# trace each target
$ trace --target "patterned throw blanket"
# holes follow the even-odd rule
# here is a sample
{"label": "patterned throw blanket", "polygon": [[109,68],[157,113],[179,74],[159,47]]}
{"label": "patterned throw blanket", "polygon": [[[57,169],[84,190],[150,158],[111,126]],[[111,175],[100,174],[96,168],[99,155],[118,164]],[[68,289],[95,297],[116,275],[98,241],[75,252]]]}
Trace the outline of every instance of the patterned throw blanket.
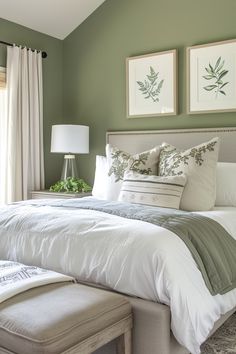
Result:
{"label": "patterned throw blanket", "polygon": [[29,201],[31,205],[40,206],[40,205],[49,205],[55,207],[61,207],[87,209],[103,212],[126,218],[144,221],[167,229],[179,236],[189,249],[201,272],[207,287],[212,295],[223,294],[231,290],[236,287],[236,242],[220,224],[211,219],[196,213],[164,208],[160,208],[120,202],[111,202],[99,200],[93,198],[85,199],[78,199],[47,201],[47,204],[43,200],[41,203]]}
{"label": "patterned throw blanket", "polygon": [[8,261],[0,261],[0,303],[12,297],[29,289],[52,283],[62,282],[73,281],[73,278],[56,272],[40,268],[33,266],[28,266],[20,263]]}

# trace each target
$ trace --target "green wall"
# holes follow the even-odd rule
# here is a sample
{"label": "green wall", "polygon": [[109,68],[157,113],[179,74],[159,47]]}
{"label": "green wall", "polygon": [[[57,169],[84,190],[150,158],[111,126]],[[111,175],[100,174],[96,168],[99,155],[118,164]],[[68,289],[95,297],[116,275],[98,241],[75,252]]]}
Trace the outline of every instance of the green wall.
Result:
{"label": "green wall", "polygon": [[[62,156],[58,156],[50,153],[51,124],[61,123],[62,119],[62,89],[63,85],[62,80],[62,72],[63,68],[62,63],[62,52],[63,46],[61,41],[51,37],[16,24],[2,19],[0,17],[0,39],[7,42],[25,45],[32,48],[41,49],[47,52],[48,56],[43,62],[44,115],[44,139],[45,161],[45,174],[47,186],[55,182],[55,180],[59,178],[62,164]],[[1,45],[0,46],[0,65],[5,67],[6,59],[6,47]]]}
{"label": "green wall", "polygon": [[[236,37],[235,17],[236,11],[236,0],[230,0],[110,0],[106,0],[92,15],[63,41],[63,75],[64,121],[90,125],[90,141],[91,153],[87,156],[81,156],[80,161],[81,175],[91,183],[93,179],[95,155],[104,153],[105,137],[106,130],[165,129],[178,128],[236,126],[236,113],[226,113],[191,115],[186,115],[186,73],[185,47],[189,46],[228,39]],[[167,50],[178,48],[179,70],[179,82],[178,86],[179,96],[179,111],[177,116],[127,119],[125,108],[125,57]]]}
{"label": "green wall", "polygon": [[[62,164],[62,155],[50,154],[50,144],[51,124],[68,123],[85,124],[90,126],[90,154],[79,156],[80,175],[89,182],[93,183],[95,154],[104,154],[105,134],[107,130],[170,129],[179,128],[236,126],[236,113],[226,113],[191,115],[186,114],[186,70],[185,49],[188,46],[229,39],[236,37],[235,21],[236,5],[236,0],[177,0],[106,0],[95,12],[63,41],[51,37],[16,24],[0,19],[0,39],[47,51],[48,57],[43,60],[44,90],[44,134],[46,185],[49,186],[59,178]],[[167,50],[178,48],[179,100],[178,116],[126,119],[125,62],[126,57]],[[5,64],[6,51],[4,46],[0,46],[0,66]]]}

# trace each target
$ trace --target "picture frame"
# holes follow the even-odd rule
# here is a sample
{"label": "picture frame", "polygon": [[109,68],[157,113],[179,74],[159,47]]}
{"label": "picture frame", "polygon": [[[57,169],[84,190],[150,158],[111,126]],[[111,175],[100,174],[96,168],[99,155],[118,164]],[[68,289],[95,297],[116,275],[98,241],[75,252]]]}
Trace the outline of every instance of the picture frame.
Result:
{"label": "picture frame", "polygon": [[236,39],[235,39],[188,47],[186,51],[187,59],[187,113],[190,114],[213,113],[222,112],[232,112],[236,111]]}
{"label": "picture frame", "polygon": [[127,58],[126,61],[126,100],[127,118],[133,118],[165,116],[177,115],[177,72],[176,68],[177,64],[177,49],[171,50]]}

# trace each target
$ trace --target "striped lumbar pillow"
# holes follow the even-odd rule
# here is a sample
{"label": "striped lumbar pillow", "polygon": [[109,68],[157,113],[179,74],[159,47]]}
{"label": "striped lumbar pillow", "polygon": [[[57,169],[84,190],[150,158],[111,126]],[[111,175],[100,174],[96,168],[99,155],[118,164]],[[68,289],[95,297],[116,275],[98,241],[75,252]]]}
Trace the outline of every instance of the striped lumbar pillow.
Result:
{"label": "striped lumbar pillow", "polygon": [[118,200],[131,203],[135,203],[153,206],[170,208],[179,209],[180,202],[182,194],[186,181],[186,175],[176,176],[156,176],[152,175],[150,176],[137,173],[133,172],[125,172],[124,178]]}

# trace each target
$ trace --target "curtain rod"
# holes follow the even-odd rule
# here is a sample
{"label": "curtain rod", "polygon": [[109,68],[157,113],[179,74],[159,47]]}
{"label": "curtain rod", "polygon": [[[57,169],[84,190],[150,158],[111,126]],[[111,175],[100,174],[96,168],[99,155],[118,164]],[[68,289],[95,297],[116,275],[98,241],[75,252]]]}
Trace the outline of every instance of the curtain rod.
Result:
{"label": "curtain rod", "polygon": [[[3,41],[0,41],[0,44],[3,44],[9,46],[14,46],[14,44]],[[42,58],[46,58],[47,57],[47,53],[44,51],[42,51]],[[38,49],[37,52],[40,52]],[[29,50],[29,48],[26,49]]]}

